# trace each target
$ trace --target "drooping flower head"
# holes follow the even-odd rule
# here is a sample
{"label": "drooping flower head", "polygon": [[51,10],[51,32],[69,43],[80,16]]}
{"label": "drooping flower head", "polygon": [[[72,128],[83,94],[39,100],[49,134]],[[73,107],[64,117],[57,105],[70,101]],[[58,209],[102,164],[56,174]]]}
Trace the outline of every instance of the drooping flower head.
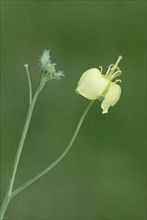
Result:
{"label": "drooping flower head", "polygon": [[98,100],[102,101],[101,105],[102,111],[103,109],[102,113],[108,113],[108,110],[110,106],[114,106],[119,99],[121,94],[121,88],[117,83],[122,81],[118,79],[113,82],[113,80],[117,77],[121,75],[121,71],[119,67],[118,68],[118,64],[122,58],[122,56],[118,56],[118,58],[115,64],[111,64],[108,68],[108,69],[105,75],[101,74],[103,69],[100,65],[99,69],[94,68],[90,69],[83,73],[78,83],[78,85],[76,89],[76,92],[81,95],[90,100],[94,100],[98,99]]}

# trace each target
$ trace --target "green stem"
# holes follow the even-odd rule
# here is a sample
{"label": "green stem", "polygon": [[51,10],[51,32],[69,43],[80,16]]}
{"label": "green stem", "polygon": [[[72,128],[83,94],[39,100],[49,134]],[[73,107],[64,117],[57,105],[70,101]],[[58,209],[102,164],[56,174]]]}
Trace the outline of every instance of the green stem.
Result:
{"label": "green stem", "polygon": [[3,220],[4,215],[8,206],[11,199],[8,195],[7,193],[6,193],[3,203],[1,207],[0,216],[0,220]]}
{"label": "green stem", "polygon": [[8,191],[8,195],[10,195],[12,191],[13,186],[16,173],[17,169],[21,154],[25,140],[29,126],[31,118],[35,103],[40,92],[40,91],[38,88],[33,98],[32,102],[29,107],[27,115],[26,120],[22,134],[19,144],[15,158],[14,163],[12,175],[10,181],[9,189]]}
{"label": "green stem", "polygon": [[16,154],[12,171],[12,173],[9,184],[7,193],[6,194],[4,201],[1,207],[0,216],[0,220],[4,219],[3,218],[8,205],[12,197],[12,192],[15,178],[19,162],[21,154],[25,140],[29,126],[32,114],[34,107],[35,104],[38,96],[41,90],[40,87],[38,87],[30,105],[28,111],[25,123],[22,133],[22,134],[18,147]]}
{"label": "green stem", "polygon": [[30,76],[28,66],[28,64],[25,64],[24,67],[25,67],[28,80],[29,90],[29,102],[31,105],[32,99],[32,88]]}
{"label": "green stem", "polygon": [[69,143],[61,155],[49,166],[40,173],[34,177],[29,180],[21,186],[16,189],[12,194],[12,198],[13,197],[23,190],[31,184],[37,180],[44,175],[54,167],[61,161],[68,152],[73,144],[76,138],[82,124],[88,112],[94,101],[90,101],[87,106],[80,119],[73,135]]}
{"label": "green stem", "polygon": [[39,87],[36,92],[29,107],[28,112],[26,119],[26,120],[22,134],[19,144],[15,159],[13,168],[12,172],[12,176],[11,176],[9,185],[8,190],[5,196],[1,209],[0,216],[0,220],[2,220],[9,204],[12,198],[24,189],[30,185],[44,175],[59,163],[64,157],[68,152],[73,144],[77,136],[81,126],[88,112],[94,101],[91,101],[86,108],[82,115],[80,119],[73,135],[69,143],[61,155],[49,166],[40,173],[34,177],[29,180],[21,186],[19,187],[14,191],[12,191],[13,189],[14,182],[18,166],[21,154],[25,140],[29,126],[33,110],[38,96],[42,88]]}

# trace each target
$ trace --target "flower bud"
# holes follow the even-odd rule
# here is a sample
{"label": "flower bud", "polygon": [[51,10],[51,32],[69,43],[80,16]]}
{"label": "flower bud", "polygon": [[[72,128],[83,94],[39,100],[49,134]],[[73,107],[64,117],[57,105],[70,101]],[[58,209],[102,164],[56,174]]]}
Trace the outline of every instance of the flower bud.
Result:
{"label": "flower bud", "polygon": [[50,62],[49,50],[44,50],[40,58],[40,62],[42,67],[46,65]]}
{"label": "flower bud", "polygon": [[44,50],[40,58],[40,66],[42,75],[41,80],[41,84],[43,81],[43,85],[46,81],[53,79],[57,80],[62,79],[63,75],[64,77],[63,71],[56,71],[56,67],[55,69],[56,63],[52,63],[50,58],[49,51],[50,50]]}

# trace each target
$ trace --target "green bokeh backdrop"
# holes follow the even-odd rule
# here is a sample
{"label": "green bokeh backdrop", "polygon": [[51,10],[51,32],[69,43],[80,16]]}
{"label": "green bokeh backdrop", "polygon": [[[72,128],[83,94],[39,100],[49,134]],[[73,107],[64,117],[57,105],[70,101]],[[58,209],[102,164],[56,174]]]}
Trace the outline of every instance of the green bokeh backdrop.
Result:
{"label": "green bokeh backdrop", "polygon": [[28,101],[28,88],[26,76],[23,65],[28,62],[30,70],[34,91],[37,85],[40,76],[38,62],[39,56],[43,49],[50,48],[53,62],[57,62],[59,70],[63,69],[66,76],[62,81],[52,81],[47,84],[37,102],[21,158],[15,184],[15,188],[49,165],[65,148],[88,101],[74,92],[80,76],[85,70],[102,65],[105,71],[110,64],[115,62],[120,53],[123,57],[120,66],[123,72],[121,77],[122,96],[116,106],[110,109],[109,114],[101,115],[100,102],[96,102],[90,111],[71,150],[61,163],[49,173],[13,199],[8,209],[5,217],[10,220],[55,219],[85,219],[140,219],[145,219],[145,177],[146,173],[145,166],[145,81],[146,76],[145,69],[146,56],[145,51],[145,1],[15,1],[11,1],[1,1],[2,24],[1,29],[1,89],[2,93],[1,102],[1,120],[2,124],[1,135],[1,149],[2,179],[1,183],[2,199],[8,185],[8,181],[12,168],[13,161],[26,116]]}

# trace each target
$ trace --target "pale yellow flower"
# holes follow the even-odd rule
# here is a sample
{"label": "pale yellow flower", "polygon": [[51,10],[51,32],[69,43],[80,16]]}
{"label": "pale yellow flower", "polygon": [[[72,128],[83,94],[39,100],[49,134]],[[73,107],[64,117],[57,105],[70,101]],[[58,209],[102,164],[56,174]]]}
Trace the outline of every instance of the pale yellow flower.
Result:
{"label": "pale yellow flower", "polygon": [[109,107],[115,105],[118,100],[119,100],[121,93],[121,87],[117,84],[115,83],[122,81],[118,80],[112,82],[113,79],[121,75],[121,71],[119,67],[118,66],[119,61],[122,59],[122,56],[119,56],[116,63],[110,65],[105,75],[102,74],[102,67],[99,67],[99,69],[94,68],[90,69],[83,73],[78,83],[78,85],[76,89],[76,92],[81,95],[90,100],[95,100],[97,99],[102,101],[101,106],[101,107],[103,111],[102,113],[108,113],[108,111]]}

